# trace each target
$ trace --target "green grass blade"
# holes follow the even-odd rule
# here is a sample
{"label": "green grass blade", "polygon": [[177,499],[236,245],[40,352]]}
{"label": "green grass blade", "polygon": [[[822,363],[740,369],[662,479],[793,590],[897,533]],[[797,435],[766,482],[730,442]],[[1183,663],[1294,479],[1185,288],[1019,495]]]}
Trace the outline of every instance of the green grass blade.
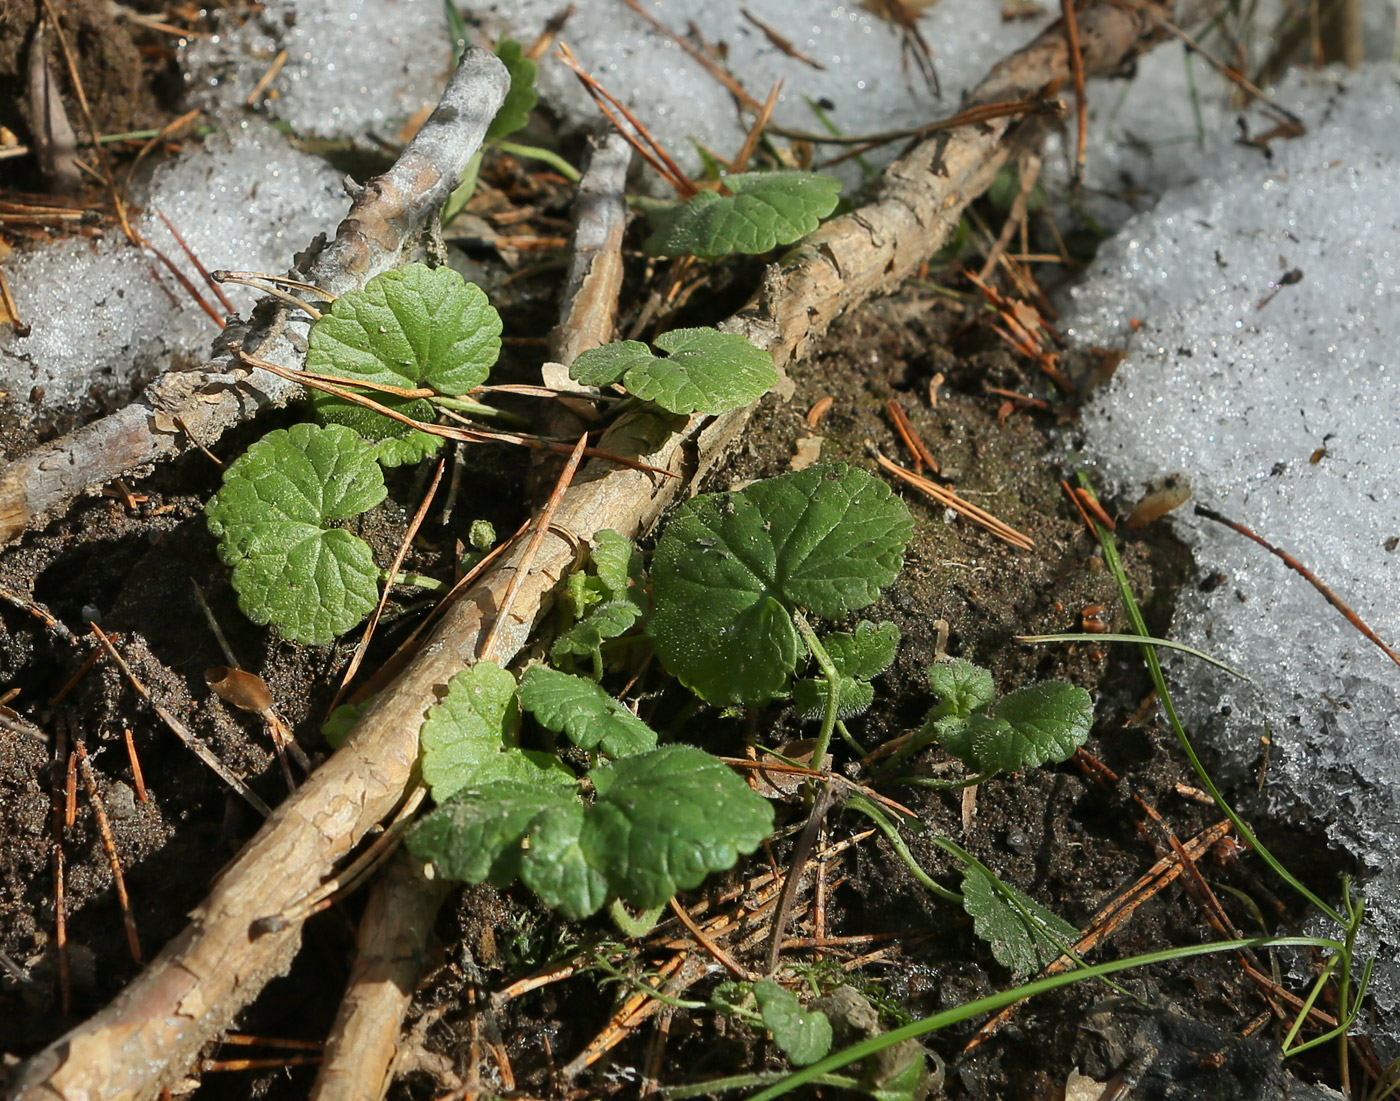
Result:
{"label": "green grass blade", "polygon": [[1132,634],[1098,633],[1064,633],[1031,636],[1015,636],[1017,641],[1034,644],[1057,642],[1129,642],[1141,644],[1145,643],[1186,653],[1217,667],[1237,678],[1251,684],[1255,683],[1249,676],[1199,650],[1182,643],[1154,637]]}

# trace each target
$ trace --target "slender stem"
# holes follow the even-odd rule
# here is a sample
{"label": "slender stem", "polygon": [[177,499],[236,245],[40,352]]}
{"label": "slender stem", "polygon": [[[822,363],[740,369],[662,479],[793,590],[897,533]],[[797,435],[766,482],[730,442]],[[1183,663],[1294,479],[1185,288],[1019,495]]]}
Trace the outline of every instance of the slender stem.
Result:
{"label": "slender stem", "polygon": [[993,770],[970,777],[953,780],[940,780],[932,777],[916,776],[899,777],[887,781],[892,784],[917,786],[937,790],[958,790],[979,785],[997,774],[997,770]]}
{"label": "slender stem", "polygon": [[[668,1101],[684,1101],[691,1098],[707,1097],[719,1092],[760,1087],[781,1081],[787,1072],[760,1072],[723,1077],[686,1085],[661,1088],[659,1092]],[[816,1084],[857,1092],[863,1092],[858,1080],[846,1076],[823,1074],[811,1080]]]}
{"label": "slender stem", "polygon": [[794,622],[818,665],[827,684],[827,703],[811,759],[813,768],[821,769],[828,749],[838,716],[840,689],[840,675],[829,655],[821,644],[812,628],[800,611],[793,611]]}
{"label": "slender stem", "polygon": [[859,793],[853,793],[847,801],[848,808],[861,812],[871,819],[884,834],[916,880],[933,894],[957,905],[963,905],[963,896],[944,887],[931,878],[918,864],[895,826],[878,806]]}
{"label": "slender stem", "polygon": [[504,141],[493,142],[500,151],[517,156],[541,161],[551,166],[572,183],[579,183],[583,176],[576,168],[557,154],[547,149]]}
{"label": "slender stem", "polygon": [[[1326,916],[1344,929],[1350,925],[1345,918],[1297,879],[1263,844],[1235,810],[1228,804],[1199,758],[1176,712],[1154,646],[1144,643],[1141,647],[1147,667],[1170,725],[1199,780],[1244,840],[1278,875]],[[1112,535],[1100,526],[1095,524],[1105,563],[1115,578],[1126,613],[1133,628],[1139,635],[1150,635],[1127,578]],[[1086,474],[1082,470],[1078,475],[1080,483],[1092,493],[1093,488]]]}
{"label": "slender stem", "polygon": [[[426,590],[432,592],[442,593],[447,591],[449,586],[446,582],[421,574],[400,571],[392,580],[390,584],[409,586]],[[380,580],[389,581],[389,571],[386,569],[379,570]]]}

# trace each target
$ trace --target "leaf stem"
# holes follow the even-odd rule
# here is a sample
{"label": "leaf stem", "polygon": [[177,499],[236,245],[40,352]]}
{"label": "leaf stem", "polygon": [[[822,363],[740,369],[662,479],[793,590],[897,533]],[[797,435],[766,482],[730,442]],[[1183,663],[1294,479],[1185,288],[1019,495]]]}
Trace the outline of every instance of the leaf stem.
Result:
{"label": "leaf stem", "polygon": [[515,156],[542,161],[552,167],[572,183],[581,182],[582,174],[572,165],[553,151],[539,147],[498,140],[492,143],[501,151]]}
{"label": "leaf stem", "polygon": [[916,880],[933,894],[960,907],[963,903],[963,896],[944,887],[929,876],[920,866],[911,853],[895,825],[882,810],[866,797],[858,793],[852,793],[846,806],[868,816],[884,834]]}
{"label": "leaf stem", "polygon": [[[390,583],[396,585],[404,585],[439,593],[445,593],[449,586],[443,581],[422,574],[407,572],[398,572]],[[379,572],[381,581],[389,581],[389,571],[382,568]]]}
{"label": "leaf stem", "polygon": [[840,689],[840,675],[832,660],[801,611],[794,610],[793,620],[821,671],[827,683],[827,700],[820,729],[811,758],[813,768],[821,769],[828,749],[838,716]]}

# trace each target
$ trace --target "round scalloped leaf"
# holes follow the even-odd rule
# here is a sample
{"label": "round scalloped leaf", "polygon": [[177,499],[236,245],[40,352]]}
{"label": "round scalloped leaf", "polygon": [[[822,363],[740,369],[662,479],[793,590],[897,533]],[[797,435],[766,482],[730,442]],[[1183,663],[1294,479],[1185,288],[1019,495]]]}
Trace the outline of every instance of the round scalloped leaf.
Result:
{"label": "round scalloped leaf", "polygon": [[609,756],[620,757],[655,749],[657,736],[651,728],[593,681],[534,664],[522,676],[519,688],[521,704],[546,728],[566,734],[576,745],[586,750],[598,749]]}
{"label": "round scalloped leaf", "polygon": [[[461,395],[485,381],[500,352],[501,319],[482,291],[450,268],[412,264],[374,277],[362,289],[339,297],[311,329],[307,358],[307,370],[411,389],[427,386],[444,395]],[[390,466],[418,460],[439,448],[442,440],[415,430],[373,411],[319,391],[311,399],[316,416],[324,422],[344,424],[368,438],[408,442],[385,447],[381,461]],[[371,392],[372,399],[418,421],[432,421],[436,412],[429,401]]]}
{"label": "round scalloped leaf", "polygon": [[443,803],[461,789],[503,779],[536,784],[572,785],[576,780],[571,770],[552,754],[522,750],[516,747],[519,718],[515,678],[494,662],[481,662],[454,675],[443,700],[429,710],[420,732],[421,771],[435,801]]}
{"label": "round scalloped leaf", "polygon": [[370,452],[349,429],[301,424],[275,431],[258,441],[225,472],[222,488],[205,508],[210,530],[219,540],[219,558],[232,568],[232,581],[244,614],[257,625],[273,624],[284,637],[296,642],[324,645],[360,622],[377,603],[379,574],[368,545],[348,531],[327,527],[330,522],[350,518],[381,502],[386,494],[383,477]]}
{"label": "round scalloped leaf", "polygon": [[[413,464],[435,453],[442,446],[443,438],[420,431],[365,407],[346,401],[321,391],[313,391],[309,398],[313,414],[320,423],[345,426],[374,445],[374,457],[382,466],[391,467]],[[415,420],[431,423],[436,415],[436,409],[427,399],[407,399],[379,392],[369,395],[377,402]]]}
{"label": "round scalloped leaf", "polygon": [[704,190],[669,212],[643,246],[648,253],[659,256],[693,255],[709,259],[737,253],[759,254],[796,241],[816,229],[821,219],[831,213],[839,201],[841,182],[833,177],[798,170],[736,174],[722,179],[730,195]]}
{"label": "round scalloped leaf", "polygon": [[668,355],[655,357],[642,342],[622,341],[582,353],[571,368],[571,376],[582,384],[599,386],[618,381],[634,396],[678,414],[702,413],[715,414],[746,405],[760,397],[778,381],[770,355],[737,334],[722,333],[712,328],[675,329],[657,338],[654,344]]}
{"label": "round scalloped leaf", "polygon": [[832,619],[869,605],[899,573],[913,524],[907,507],[881,482],[861,469],[830,463],[755,483],[739,493],[699,496],[683,506],[660,539],[651,565],[655,607],[647,631],[665,668],[711,704],[757,706],[785,695],[802,649],[789,613],[799,607]]}
{"label": "round scalloped leaf", "polygon": [[973,753],[981,770],[1009,772],[1024,768],[1034,768],[1048,761],[1059,762],[1068,758],[1087,738],[1093,722],[1093,704],[1088,692],[1081,688],[1060,682],[1043,682],[1020,689],[1001,698],[994,706],[995,718],[975,714],[968,721]]}
{"label": "round scalloped leaf", "polygon": [[521,873],[522,839],[539,818],[564,813],[581,806],[576,793],[565,788],[513,781],[500,781],[462,790],[452,799],[427,814],[407,835],[405,844],[417,859],[433,863],[438,873],[447,878],[475,883],[487,880],[499,887],[509,886]]}
{"label": "round scalloped leaf", "polygon": [[989,670],[961,658],[932,663],[927,670],[931,690],[941,698],[929,713],[930,721],[952,716],[965,718],[990,706],[995,696],[995,686]]}
{"label": "round scalloped leaf", "polygon": [[604,905],[612,892],[605,876],[590,860],[582,845],[582,837],[589,812],[578,802],[535,818],[523,841],[524,854],[521,860],[520,876],[523,883],[537,894],[542,901],[571,919],[581,919],[594,913]]}
{"label": "round scalloped leaf", "polygon": [[695,747],[671,745],[594,768],[588,775],[596,790],[596,801],[586,814],[579,843],[589,866],[602,872],[613,893],[635,908],[658,907],[678,891],[698,886],[708,874],[732,868],[741,853],[751,853],[773,829],[772,805],[752,791],[727,765]]}
{"label": "round scalloped leaf", "polygon": [[523,128],[528,124],[530,113],[538,102],[538,94],[534,88],[538,67],[534,60],[525,56],[521,42],[506,38],[498,42],[495,51],[497,56],[504,64],[510,76],[510,87],[500,108],[488,127],[486,140],[501,139]]}

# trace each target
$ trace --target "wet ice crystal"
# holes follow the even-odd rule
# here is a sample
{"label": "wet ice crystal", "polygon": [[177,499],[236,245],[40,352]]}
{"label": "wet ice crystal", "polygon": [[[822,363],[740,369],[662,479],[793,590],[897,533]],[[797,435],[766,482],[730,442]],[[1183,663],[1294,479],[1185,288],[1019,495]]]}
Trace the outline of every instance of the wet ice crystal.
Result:
{"label": "wet ice crystal", "polygon": [[[154,256],[130,245],[118,229],[108,229],[99,242],[77,237],[12,256],[5,269],[21,318],[33,327],[30,336],[20,337],[7,327],[0,331],[0,387],[21,407],[35,413],[89,402],[185,360],[202,360],[217,329],[212,319],[199,309]],[[134,226],[200,287],[202,280],[158,215],[163,212],[206,267],[283,272],[316,232],[332,231],[348,206],[338,178],[324,161],[293,149],[285,137],[259,121],[192,143],[175,159],[159,167],[137,201],[144,210]],[[245,310],[254,300],[251,290],[230,286],[225,290],[237,310]],[[221,315],[225,311],[205,288],[204,295]]]}
{"label": "wet ice crystal", "polygon": [[[1272,144],[1272,158],[1218,139],[1195,184],[1169,191],[1153,211],[1132,220],[1102,250],[1088,278],[1074,291],[1065,324],[1077,342],[1130,348],[1127,359],[1084,413],[1086,452],[1100,479],[1130,499],[1151,479],[1174,473],[1189,475],[1198,501],[1250,527],[1302,560],[1392,645],[1400,636],[1400,363],[1400,67],[1375,64],[1358,73],[1294,74],[1278,94],[1309,123],[1307,137]],[[1187,587],[1176,610],[1175,636],[1251,674],[1257,689],[1184,658],[1166,663],[1188,729],[1221,754],[1234,780],[1255,775],[1269,733],[1266,808],[1283,822],[1310,821],[1367,870],[1370,913],[1381,949],[1376,991],[1383,1013],[1383,1037],[1396,1048],[1400,1027],[1400,751],[1400,669],[1340,616],[1308,583],[1261,547],[1197,516],[1186,506],[1171,521],[1193,550],[1200,576],[1219,584]]]}

